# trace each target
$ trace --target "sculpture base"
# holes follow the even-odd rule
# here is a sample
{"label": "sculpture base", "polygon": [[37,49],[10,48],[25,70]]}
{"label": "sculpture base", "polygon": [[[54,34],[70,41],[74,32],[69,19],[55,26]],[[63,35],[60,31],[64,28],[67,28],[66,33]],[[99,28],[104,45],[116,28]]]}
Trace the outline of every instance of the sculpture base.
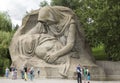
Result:
{"label": "sculpture base", "polygon": [[[76,74],[76,66],[79,64],[81,64],[81,66],[85,66],[89,69],[91,76],[91,80],[103,80],[107,79],[105,78],[106,76],[104,70],[94,63],[88,60],[84,60],[82,57],[82,59],[70,58],[70,65],[66,74],[68,75],[63,75],[66,73],[60,73],[62,72],[58,70],[63,70],[64,68],[62,67],[66,66],[66,64],[62,64],[56,65],[45,63],[44,61],[40,60],[35,57],[31,59],[29,59],[23,62],[22,59],[20,62],[20,59],[15,62],[15,64],[18,70],[20,69],[20,67],[24,64],[25,66],[26,64],[28,68],[30,67],[34,67],[35,74],[35,78],[38,78],[37,71],[39,67],[40,71],[40,78],[57,78],[72,79],[76,79],[77,75]],[[84,78],[85,77],[81,78],[84,79]]]}

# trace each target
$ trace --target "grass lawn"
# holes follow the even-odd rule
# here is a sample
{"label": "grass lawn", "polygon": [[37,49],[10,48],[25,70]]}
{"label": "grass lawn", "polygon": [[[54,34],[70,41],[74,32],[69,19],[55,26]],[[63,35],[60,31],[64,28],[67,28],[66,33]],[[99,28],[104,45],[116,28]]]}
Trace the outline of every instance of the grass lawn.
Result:
{"label": "grass lawn", "polygon": [[104,46],[102,45],[99,46],[94,48],[92,48],[92,54],[95,58],[97,60],[108,60],[108,56],[106,54],[104,50]]}

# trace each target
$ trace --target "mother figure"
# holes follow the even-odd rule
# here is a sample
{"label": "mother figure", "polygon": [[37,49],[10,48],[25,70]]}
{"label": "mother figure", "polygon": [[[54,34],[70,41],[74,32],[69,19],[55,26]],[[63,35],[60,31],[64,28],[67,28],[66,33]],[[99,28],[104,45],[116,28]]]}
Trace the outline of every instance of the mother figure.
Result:
{"label": "mother figure", "polygon": [[[13,38],[11,43],[10,50],[12,60],[15,64],[20,58],[21,62],[25,61],[26,63],[30,60],[33,60],[34,58],[35,57],[44,62],[48,64],[55,65],[65,65],[62,68],[61,72],[58,72],[63,76],[67,76],[67,72],[70,66],[71,57],[72,58],[77,58],[77,60],[81,58],[84,60],[84,57],[87,57],[87,59],[91,60],[91,58],[89,55],[89,51],[86,47],[84,38],[80,29],[79,23],[78,22],[76,16],[72,10],[66,7],[60,6],[46,6],[42,8],[41,8],[38,13],[38,20],[36,24],[33,28],[27,28],[24,26],[18,29]],[[36,60],[38,63],[40,62]]]}

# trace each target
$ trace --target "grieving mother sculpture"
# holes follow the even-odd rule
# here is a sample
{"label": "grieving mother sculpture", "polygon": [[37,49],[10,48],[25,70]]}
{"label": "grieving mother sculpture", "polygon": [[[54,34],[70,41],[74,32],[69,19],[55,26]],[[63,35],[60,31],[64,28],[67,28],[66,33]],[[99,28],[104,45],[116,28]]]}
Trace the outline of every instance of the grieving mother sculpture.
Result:
{"label": "grieving mother sculpture", "polygon": [[[94,60],[91,55],[89,48],[86,42],[85,41],[83,34],[83,31],[82,31],[76,16],[74,12],[70,9],[66,7],[60,6],[46,6],[36,11],[29,14],[23,19],[23,23],[21,27],[15,33],[10,46],[10,51],[11,57],[13,64],[17,66],[18,68],[22,66],[22,65],[26,65],[36,67],[42,67],[45,72],[43,75],[44,76],[51,76],[49,77],[57,76],[57,77],[61,76],[66,77],[73,76],[74,69],[77,64],[79,63],[85,65],[90,65],[95,66],[94,61]],[[58,75],[54,75],[55,72]],[[69,72],[72,71],[72,73]],[[52,70],[49,69],[51,68]],[[51,74],[49,73],[52,72]]]}

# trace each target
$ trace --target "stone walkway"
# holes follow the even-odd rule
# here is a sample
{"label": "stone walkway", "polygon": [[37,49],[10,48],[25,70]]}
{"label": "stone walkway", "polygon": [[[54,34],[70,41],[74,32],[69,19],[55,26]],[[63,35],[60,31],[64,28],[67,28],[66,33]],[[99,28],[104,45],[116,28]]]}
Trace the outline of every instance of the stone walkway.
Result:
{"label": "stone walkway", "polygon": [[[29,81],[25,81],[21,79],[14,80],[10,79],[0,79],[0,83],[77,83],[77,81],[76,80],[72,80],[60,79],[34,79],[33,81],[27,80]],[[92,81],[89,83],[120,83],[120,81]],[[84,81],[82,82],[84,83]]]}

